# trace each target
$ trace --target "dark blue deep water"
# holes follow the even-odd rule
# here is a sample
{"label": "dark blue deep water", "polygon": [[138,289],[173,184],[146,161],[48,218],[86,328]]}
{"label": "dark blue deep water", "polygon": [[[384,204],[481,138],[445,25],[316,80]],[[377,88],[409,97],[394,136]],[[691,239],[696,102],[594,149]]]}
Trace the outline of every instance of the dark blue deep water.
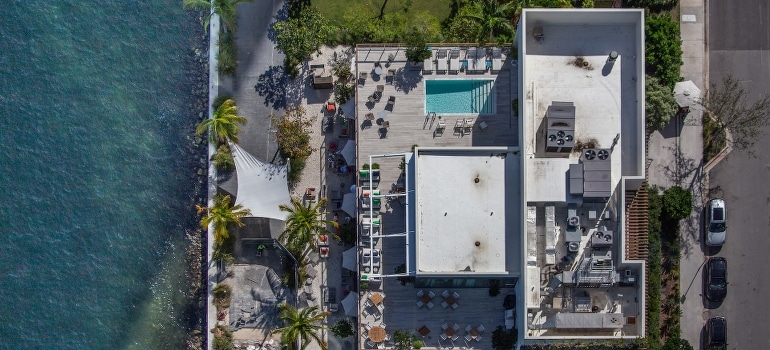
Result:
{"label": "dark blue deep water", "polygon": [[187,233],[196,228],[193,208],[200,187],[195,174],[200,160],[189,138],[198,117],[199,100],[190,93],[200,85],[193,49],[200,46],[202,31],[197,18],[181,9],[181,0],[54,0],[4,0],[0,8],[0,217],[0,349],[184,349],[185,337],[198,319],[187,298],[191,276],[186,271]]}

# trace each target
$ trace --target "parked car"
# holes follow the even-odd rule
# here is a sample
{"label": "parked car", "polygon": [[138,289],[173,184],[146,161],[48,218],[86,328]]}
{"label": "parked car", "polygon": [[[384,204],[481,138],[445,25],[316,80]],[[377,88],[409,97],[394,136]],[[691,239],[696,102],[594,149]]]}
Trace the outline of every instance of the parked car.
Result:
{"label": "parked car", "polygon": [[705,348],[710,349],[727,349],[727,323],[725,318],[721,316],[716,316],[718,317],[713,317],[708,320],[706,326],[706,333]]}
{"label": "parked car", "polygon": [[723,245],[726,239],[726,233],[727,223],[725,203],[723,199],[715,198],[710,200],[708,206],[706,234],[706,245],[711,246],[719,246]]}
{"label": "parked car", "polygon": [[706,296],[709,301],[720,302],[724,300],[727,290],[727,262],[725,258],[721,257],[712,257],[707,261],[706,270]]}

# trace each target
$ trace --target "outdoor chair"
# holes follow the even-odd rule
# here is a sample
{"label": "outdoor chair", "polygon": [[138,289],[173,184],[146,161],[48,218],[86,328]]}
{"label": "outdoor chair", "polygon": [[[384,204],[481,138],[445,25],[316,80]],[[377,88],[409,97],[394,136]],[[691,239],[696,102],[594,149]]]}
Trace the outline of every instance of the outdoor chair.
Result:
{"label": "outdoor chair", "polygon": [[440,337],[442,340],[447,340],[447,336],[443,333],[442,334],[441,332]]}
{"label": "outdoor chair", "polygon": [[453,335],[451,339],[452,341],[456,341],[459,337],[459,335]]}
{"label": "outdoor chair", "polygon": [[368,73],[366,72],[361,72],[359,75],[359,83],[360,85],[364,85],[366,80],[368,77]]}
{"label": "outdoor chair", "polygon": [[379,327],[384,329],[386,328],[386,324],[385,323],[381,323],[379,326]]}
{"label": "outdoor chair", "polygon": [[471,340],[473,339],[471,335],[467,335],[463,338],[465,338],[465,340],[469,342],[469,341],[473,341]]}
{"label": "outdoor chair", "polygon": [[443,329],[441,330],[445,330],[448,329],[449,325],[448,327],[448,323],[443,323],[445,324],[442,324],[441,328]]}
{"label": "outdoor chair", "polygon": [[429,291],[428,295],[430,298],[434,298],[435,297],[435,293],[434,293],[431,291]]}
{"label": "outdoor chair", "polygon": [[309,286],[310,284],[311,286],[314,280],[313,278],[307,278],[305,282],[305,284]]}
{"label": "outdoor chair", "polygon": [[423,296],[425,294],[423,290],[421,290],[417,292],[417,297],[419,298]]}
{"label": "outdoor chair", "polygon": [[449,305],[446,301],[442,301],[441,305],[445,310]]}
{"label": "outdoor chair", "polygon": [[421,301],[417,301],[416,304],[416,305],[418,308],[422,308],[425,304]]}
{"label": "outdoor chair", "polygon": [[380,92],[380,93],[384,91],[384,85],[377,85],[376,88],[376,92]]}
{"label": "outdoor chair", "polygon": [[366,323],[365,325],[364,323],[364,329],[367,331],[371,330],[372,326],[370,324]]}
{"label": "outdoor chair", "polygon": [[455,292],[452,293],[452,294],[454,298],[455,299],[459,299],[460,297],[459,293]]}
{"label": "outdoor chair", "polygon": [[382,312],[383,310],[384,312],[384,304],[382,303],[378,304],[377,305],[377,309]]}
{"label": "outdoor chair", "polygon": [[435,306],[434,303],[430,302],[427,303],[427,308],[430,309],[431,309]]}
{"label": "outdoor chair", "polygon": [[[442,297],[447,298],[448,298],[450,294],[448,290],[446,290],[442,292]],[[458,119],[458,123],[460,122]]]}
{"label": "outdoor chair", "polygon": [[384,341],[390,341],[391,339],[390,334],[387,334],[386,332],[384,339]]}
{"label": "outdoor chair", "polygon": [[458,331],[460,327],[456,324],[457,323],[453,324],[452,328],[456,331]]}
{"label": "outdoor chair", "polygon": [[[370,112],[365,115],[365,119],[368,120],[374,120],[375,118],[374,114]],[[372,102],[371,100],[370,102]]]}
{"label": "outdoor chair", "polygon": [[368,307],[372,307],[375,305],[370,301],[372,300],[367,299],[365,302],[365,306]]}
{"label": "outdoor chair", "polygon": [[368,101],[371,103],[375,103],[376,101],[376,96],[373,94],[368,97]]}
{"label": "outdoor chair", "polygon": [[466,332],[470,332],[471,331],[473,327],[471,325],[467,325],[465,329]]}
{"label": "outdoor chair", "polygon": [[395,103],[396,97],[394,96],[390,96],[387,102],[387,104],[393,106]]}
{"label": "outdoor chair", "polygon": [[454,310],[458,308],[459,306],[459,304],[457,303],[455,303],[451,305],[452,309]]}
{"label": "outdoor chair", "polygon": [[477,342],[481,342],[483,339],[483,337],[479,336],[475,339]]}

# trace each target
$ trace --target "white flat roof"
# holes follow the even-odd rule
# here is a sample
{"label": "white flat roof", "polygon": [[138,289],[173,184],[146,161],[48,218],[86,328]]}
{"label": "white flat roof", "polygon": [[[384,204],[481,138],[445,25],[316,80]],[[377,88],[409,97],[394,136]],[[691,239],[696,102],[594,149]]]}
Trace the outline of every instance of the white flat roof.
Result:
{"label": "white flat roof", "polygon": [[[575,103],[575,140],[584,142],[595,140],[596,148],[613,148],[611,159],[611,183],[613,189],[623,176],[622,166],[624,157],[638,158],[638,155],[624,154],[624,142],[632,142],[625,146],[636,151],[633,141],[641,131],[624,129],[623,118],[635,121],[637,117],[633,106],[637,106],[635,90],[637,58],[635,25],[576,24],[572,25],[558,25],[546,22],[542,27],[545,39],[538,41],[531,35],[525,35],[526,45],[523,88],[527,99],[523,107],[525,115],[529,117],[523,132],[523,145],[526,156],[527,202],[567,202],[568,192],[566,176],[570,164],[579,163],[580,152],[572,154],[567,158],[550,158],[544,155],[545,135],[541,130],[548,106],[555,101]],[[608,53],[613,50],[620,54],[614,64],[607,63]],[[578,67],[573,63],[578,56],[590,64],[587,68]],[[619,137],[617,145],[613,145],[614,139],[621,134],[629,137]]]}
{"label": "white flat roof", "polygon": [[518,162],[518,157],[510,156],[507,148],[493,148],[476,147],[457,149],[417,149],[416,168],[416,212],[417,256],[416,263],[417,273],[439,274],[482,273],[506,274],[506,184],[506,171],[510,171],[512,162]]}

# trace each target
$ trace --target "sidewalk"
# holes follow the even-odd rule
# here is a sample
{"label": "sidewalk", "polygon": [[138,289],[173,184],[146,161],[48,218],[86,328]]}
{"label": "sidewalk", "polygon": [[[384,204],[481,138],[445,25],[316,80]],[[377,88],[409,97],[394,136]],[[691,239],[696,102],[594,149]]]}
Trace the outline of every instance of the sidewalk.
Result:
{"label": "sidewalk", "polygon": [[[700,243],[700,226],[703,204],[706,200],[707,178],[703,170],[702,111],[697,108],[691,108],[691,112],[684,118],[673,119],[665,129],[650,135],[648,156],[651,161],[648,171],[650,184],[666,188],[677,185],[690,190],[693,195],[694,210],[690,218],[684,220],[681,225],[681,233],[683,238],[680,265],[680,288],[682,295],[681,337],[689,341],[695,350],[701,348],[701,330],[705,321],[702,299],[699,295],[701,289],[699,275],[702,264],[705,259]],[[708,75],[707,32],[707,3],[703,0],[680,0],[680,24],[683,54],[681,72],[682,80],[691,80],[703,91],[708,85]]]}

